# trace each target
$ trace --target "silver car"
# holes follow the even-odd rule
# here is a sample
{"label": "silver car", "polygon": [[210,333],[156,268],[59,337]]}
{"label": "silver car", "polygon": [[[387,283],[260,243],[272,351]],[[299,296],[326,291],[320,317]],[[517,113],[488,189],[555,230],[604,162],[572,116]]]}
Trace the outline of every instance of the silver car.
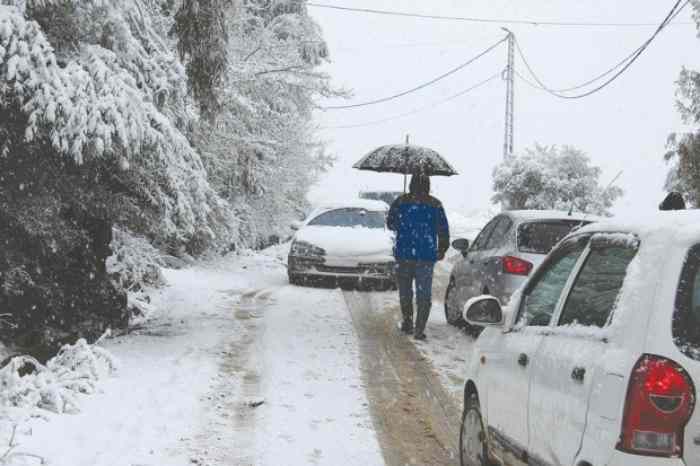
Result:
{"label": "silver car", "polygon": [[462,314],[464,305],[470,298],[482,295],[491,295],[496,297],[505,305],[513,294],[527,278],[531,271],[541,263],[552,248],[572,230],[598,219],[584,214],[573,214],[557,211],[507,211],[495,217],[484,227],[471,245],[464,239],[456,239],[451,245],[460,251],[463,256],[452,270],[444,301],[446,319],[451,325],[467,327],[469,331],[475,332],[480,329],[470,327],[463,319]]}

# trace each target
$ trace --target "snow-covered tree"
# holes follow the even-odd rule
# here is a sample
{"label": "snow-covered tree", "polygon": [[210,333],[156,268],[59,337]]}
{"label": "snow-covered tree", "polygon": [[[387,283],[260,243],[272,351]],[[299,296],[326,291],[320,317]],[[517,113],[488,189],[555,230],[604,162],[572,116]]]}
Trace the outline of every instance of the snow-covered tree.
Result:
{"label": "snow-covered tree", "polygon": [[209,185],[202,161],[186,136],[195,116],[190,108],[185,71],[167,38],[168,20],[160,14],[157,0],[3,0],[0,13],[0,154],[0,308],[9,310],[8,324],[0,329],[0,340],[7,331],[16,337],[15,341],[38,351],[49,351],[73,335],[96,336],[107,326],[124,325],[126,299],[107,278],[105,265],[113,223],[121,224],[159,244],[179,250],[200,251],[214,244],[234,241],[234,219],[228,205]]}
{"label": "snow-covered tree", "polygon": [[[668,139],[665,159],[670,165],[665,187],[669,191],[676,191],[682,193],[691,204],[697,208],[700,203],[700,128],[690,132],[671,134]],[[683,68],[677,82],[676,99],[676,105],[685,124],[697,127],[700,123],[700,72]],[[692,2],[695,11],[694,18],[700,25],[700,2]]]}
{"label": "snow-covered tree", "polygon": [[325,154],[322,143],[315,138],[312,114],[316,97],[335,94],[329,83],[329,77],[315,69],[328,59],[328,52],[319,27],[308,15],[304,0],[243,0],[228,18],[228,38],[226,82],[219,92],[221,111],[215,122],[201,121],[196,133],[196,145],[201,150],[212,184],[220,195],[233,205],[242,221],[242,236],[249,245],[258,244],[285,229],[291,219],[303,210],[307,189],[330,160]]}
{"label": "snow-covered tree", "polygon": [[[46,349],[73,337],[98,335],[106,325],[124,325],[126,298],[118,288],[155,280],[156,249],[178,256],[237,246],[259,246],[283,229],[304,207],[306,191],[329,160],[314,133],[312,114],[316,97],[334,94],[327,76],[316,70],[329,56],[318,25],[309,17],[304,0],[0,0],[0,197],[0,309],[11,309],[0,325],[0,341],[9,333]],[[122,275],[116,281],[107,276],[110,270]],[[107,269],[106,256],[117,250]]]}
{"label": "snow-covered tree", "polygon": [[572,208],[576,211],[600,215],[607,215],[615,200],[622,195],[622,190],[617,186],[604,187],[599,184],[601,169],[590,164],[590,159],[582,151],[570,146],[543,146],[536,144],[533,148],[527,149],[523,155],[513,157],[495,168],[493,174],[493,187],[495,194],[492,199],[494,203],[502,203],[510,209],[549,209],[568,210]]}

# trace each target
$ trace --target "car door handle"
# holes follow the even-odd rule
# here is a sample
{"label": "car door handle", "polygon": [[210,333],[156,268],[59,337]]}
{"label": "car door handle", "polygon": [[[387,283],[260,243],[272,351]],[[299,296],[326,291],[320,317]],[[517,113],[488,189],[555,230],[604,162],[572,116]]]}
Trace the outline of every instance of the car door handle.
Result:
{"label": "car door handle", "polygon": [[572,370],[571,377],[572,379],[578,382],[583,382],[585,377],[586,369],[583,367],[576,367]]}
{"label": "car door handle", "polygon": [[528,365],[529,361],[527,354],[523,353],[521,353],[518,358],[518,364],[524,367],[525,367]]}

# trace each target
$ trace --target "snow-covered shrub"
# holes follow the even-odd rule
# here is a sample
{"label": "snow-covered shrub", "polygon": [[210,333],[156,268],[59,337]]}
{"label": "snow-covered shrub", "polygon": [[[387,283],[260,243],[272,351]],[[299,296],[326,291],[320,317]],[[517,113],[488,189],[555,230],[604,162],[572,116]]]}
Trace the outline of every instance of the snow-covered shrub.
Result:
{"label": "snow-covered shrub", "polygon": [[510,209],[545,209],[570,210],[600,215],[609,215],[609,210],[615,202],[623,193],[619,187],[613,186],[604,187],[600,185],[601,168],[590,165],[590,159],[582,151],[570,146],[541,146],[536,144],[533,149],[527,149],[524,154],[508,159],[494,169],[493,176],[493,187],[495,194],[492,199],[494,203],[502,203]]}
{"label": "snow-covered shrub", "polygon": [[113,228],[114,233],[111,245],[113,253],[107,260],[107,271],[117,281],[121,288],[130,291],[140,291],[149,286],[159,286],[164,282],[160,269],[162,265],[161,254],[146,238],[135,235],[127,230],[123,230],[119,228]]}
{"label": "snow-covered shrub", "polygon": [[73,345],[64,345],[58,354],[44,365],[30,356],[18,356],[12,359],[0,371],[0,415],[9,416],[15,407],[25,412],[36,408],[58,413],[74,413],[79,411],[78,394],[90,394],[94,392],[98,381],[114,372],[117,368],[117,363],[108,351],[95,345],[90,345],[82,338]]}

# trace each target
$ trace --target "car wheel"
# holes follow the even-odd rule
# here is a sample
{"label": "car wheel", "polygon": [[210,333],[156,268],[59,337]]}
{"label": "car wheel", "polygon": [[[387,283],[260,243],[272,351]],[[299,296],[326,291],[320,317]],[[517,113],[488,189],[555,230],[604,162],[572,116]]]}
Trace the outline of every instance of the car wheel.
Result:
{"label": "car wheel", "polygon": [[444,308],[446,321],[451,325],[462,328],[468,324],[464,320],[459,309],[452,309],[451,302],[450,304],[451,295],[455,290],[456,286],[455,281],[453,277],[451,277],[445,294],[444,303]]}
{"label": "car wheel", "polygon": [[484,440],[486,439],[483,423],[477,396],[473,394],[466,399],[462,418],[459,441],[460,455],[460,462],[461,466],[488,466],[487,455],[487,446]]}

